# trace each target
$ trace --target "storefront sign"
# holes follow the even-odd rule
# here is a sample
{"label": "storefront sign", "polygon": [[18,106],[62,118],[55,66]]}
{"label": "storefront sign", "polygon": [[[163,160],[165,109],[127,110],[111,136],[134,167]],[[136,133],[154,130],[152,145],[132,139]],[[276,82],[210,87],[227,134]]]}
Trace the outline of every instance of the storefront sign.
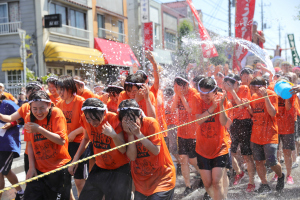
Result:
{"label": "storefront sign", "polygon": [[291,50],[293,61],[294,66],[300,66],[300,61],[299,56],[296,49],[295,44],[294,38],[294,34],[288,34],[289,44],[290,44],[290,48],[292,48]]}
{"label": "storefront sign", "polygon": [[148,51],[153,51],[153,40],[154,42],[153,37],[153,22],[146,22],[148,23],[143,23],[144,29],[144,47],[145,51],[150,50]]}
{"label": "storefront sign", "polygon": [[60,27],[62,27],[62,23],[61,14],[53,14],[51,15],[45,15],[44,18],[45,24],[45,28]]}
{"label": "storefront sign", "polygon": [[150,21],[149,16],[149,0],[141,0],[141,5],[140,3],[141,7],[140,5],[141,9],[141,23],[149,22]]}

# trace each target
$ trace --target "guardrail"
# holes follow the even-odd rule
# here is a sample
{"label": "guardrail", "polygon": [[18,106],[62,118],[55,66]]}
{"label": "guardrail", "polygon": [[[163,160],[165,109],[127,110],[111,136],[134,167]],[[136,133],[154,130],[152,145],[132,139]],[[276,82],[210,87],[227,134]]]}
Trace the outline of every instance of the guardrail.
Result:
{"label": "guardrail", "polygon": [[98,36],[99,38],[103,38],[112,40],[117,41],[124,43],[125,43],[125,39],[126,35],[122,33],[115,32],[107,29],[101,28],[99,28],[98,32]]}
{"label": "guardrail", "polygon": [[84,39],[89,40],[90,38],[89,33],[90,35],[90,31],[83,29],[78,28],[66,25],[63,24],[62,27],[54,28],[50,28],[50,32],[52,33],[56,33],[65,35],[71,37],[83,38]]}
{"label": "guardrail", "polygon": [[12,22],[4,23],[0,23],[0,35],[10,34],[14,34],[18,33],[18,28],[21,28],[21,21],[17,21],[19,22]]}

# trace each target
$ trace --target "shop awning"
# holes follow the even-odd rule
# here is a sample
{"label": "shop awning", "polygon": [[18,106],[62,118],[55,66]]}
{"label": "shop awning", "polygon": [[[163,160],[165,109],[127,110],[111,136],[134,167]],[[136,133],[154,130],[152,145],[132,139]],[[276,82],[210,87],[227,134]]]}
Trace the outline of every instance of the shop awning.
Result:
{"label": "shop awning", "polygon": [[21,62],[21,58],[19,57],[10,57],[12,58],[8,58],[3,61],[2,66],[2,71],[8,71],[19,70],[23,70],[23,63]]}
{"label": "shop awning", "polygon": [[154,51],[152,52],[155,59],[157,63],[162,64],[167,64],[172,65],[173,63],[171,53],[173,52],[166,50],[158,49],[154,49]]}
{"label": "shop awning", "polygon": [[105,64],[117,66],[127,66],[125,67],[134,66],[134,65],[141,66],[140,65],[133,52],[128,44],[121,43],[108,40],[104,39],[96,38],[95,37],[94,42],[95,49],[97,49],[101,52],[102,52],[105,59]]}
{"label": "shop awning", "polygon": [[58,62],[56,61],[66,62],[81,63],[99,65],[103,65],[105,64],[104,59],[102,53],[95,49],[84,47],[66,44],[54,42],[48,42],[46,45],[44,53],[46,63],[47,62]]}

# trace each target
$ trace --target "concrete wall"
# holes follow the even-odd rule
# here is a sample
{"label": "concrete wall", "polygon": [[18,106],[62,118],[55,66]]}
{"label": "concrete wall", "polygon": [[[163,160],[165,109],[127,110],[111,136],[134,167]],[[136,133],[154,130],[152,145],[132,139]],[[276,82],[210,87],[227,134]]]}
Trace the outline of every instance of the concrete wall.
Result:
{"label": "concrete wall", "polygon": [[174,31],[177,32],[178,26],[177,22],[177,18],[167,13],[163,13],[163,19],[164,27]]}
{"label": "concrete wall", "polygon": [[106,9],[119,14],[122,15],[124,15],[123,8],[123,0],[97,0],[97,6],[98,6],[102,8]]}

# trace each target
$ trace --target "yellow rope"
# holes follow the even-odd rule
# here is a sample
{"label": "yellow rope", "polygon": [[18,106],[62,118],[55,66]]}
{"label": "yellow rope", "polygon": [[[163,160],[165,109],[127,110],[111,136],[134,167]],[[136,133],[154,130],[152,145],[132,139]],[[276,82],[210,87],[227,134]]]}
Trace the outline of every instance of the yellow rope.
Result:
{"label": "yellow rope", "polygon": [[249,103],[252,102],[266,98],[267,97],[276,96],[278,95],[269,95],[271,96],[266,96],[235,106],[230,108],[210,115],[193,121],[174,127],[170,129],[159,132],[130,142],[124,144],[113,148],[102,152],[82,159],[63,166],[61,167],[50,171],[31,178],[29,179],[18,183],[0,190],[0,194],[13,188],[15,188],[22,185],[38,179],[56,172],[69,167],[80,163],[96,157],[118,149],[129,145],[140,141],[166,132],[172,130],[188,125],[201,120],[207,118],[214,116],[227,111],[241,106]]}

